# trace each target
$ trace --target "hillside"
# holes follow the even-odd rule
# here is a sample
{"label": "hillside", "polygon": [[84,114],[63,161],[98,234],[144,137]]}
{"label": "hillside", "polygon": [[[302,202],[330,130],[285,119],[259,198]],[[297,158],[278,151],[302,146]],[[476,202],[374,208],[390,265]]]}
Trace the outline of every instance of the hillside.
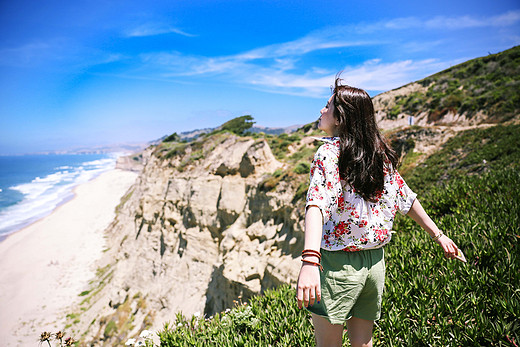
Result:
{"label": "hillside", "polygon": [[[174,133],[142,153],[122,160],[120,164],[141,172],[136,183],[122,200],[115,220],[107,231],[108,248],[89,289],[81,293],[85,300],[69,314],[69,326],[83,342],[95,345],[118,345],[145,329],[160,329],[180,312],[189,317],[196,314],[210,316],[283,284],[294,285],[300,265],[299,257],[303,244],[303,209],[311,159],[320,143],[311,137],[321,135],[312,122],[289,134],[248,133],[241,120],[251,123],[250,119],[245,116],[233,120],[187,143]],[[432,76],[425,82],[417,83],[374,97],[384,131],[401,155],[403,165],[401,171],[415,190],[425,194],[426,199],[444,203],[440,209],[431,204],[434,215],[452,223],[453,212],[468,211],[474,206],[456,201],[474,191],[460,179],[470,175],[474,181],[466,184],[482,186],[484,181],[517,182],[513,172],[499,171],[518,162],[518,126],[494,127],[495,122],[508,124],[518,118],[517,102],[510,113],[501,96],[479,104],[478,108],[446,108],[445,96],[452,87],[465,93],[477,93],[479,79],[457,77],[458,84],[453,83],[456,71],[467,71],[474,64],[495,66],[491,81],[513,79],[498,85],[518,87],[518,47],[503,53],[462,64]],[[384,113],[398,104],[401,111],[412,112],[403,100],[417,97],[421,92],[425,96],[413,113],[422,125],[406,126],[405,113],[390,117]],[[397,227],[412,233],[403,242],[413,242],[413,264],[417,265],[422,249],[416,238],[417,228],[404,222]],[[228,325],[246,334],[251,326],[243,322],[254,313],[238,314],[241,326]],[[436,261],[423,268],[426,274],[438,265],[444,272],[457,270]],[[498,188],[489,195],[499,201],[512,200]],[[399,258],[400,271],[413,271],[407,264],[408,259]],[[459,130],[472,124],[481,128],[458,134]],[[437,119],[428,116],[445,108],[448,112]],[[438,184],[454,187],[456,195],[439,188]],[[517,258],[510,256],[508,265],[516,266]],[[427,248],[428,259],[434,258],[432,248]],[[479,214],[480,223],[486,224],[484,216]],[[449,112],[463,112],[455,118]],[[505,71],[517,71],[504,77]],[[396,317],[388,321],[396,325]],[[488,95],[487,90],[477,95]]]}
{"label": "hillside", "polygon": [[374,97],[374,104],[380,125],[384,130],[408,124],[408,117],[413,116],[415,125],[475,125],[485,123],[499,123],[511,120],[520,114],[520,45],[505,51],[471,60],[452,67],[428,77]]}
{"label": "hillside", "polygon": [[[465,131],[449,140],[443,149],[426,160],[421,166],[411,170],[405,178],[411,186],[420,193],[420,199],[441,228],[464,250],[468,263],[445,260],[437,244],[431,242],[425,232],[408,218],[398,217],[393,230],[398,230],[385,250],[387,273],[382,308],[382,317],[375,326],[374,345],[391,346],[516,346],[520,338],[520,203],[517,198],[520,194],[520,129],[520,125],[500,126]],[[313,330],[308,313],[297,308],[294,289],[286,285],[251,299],[249,304],[236,303],[234,309],[206,319],[196,317],[188,318],[180,314],[160,332],[161,346],[269,346],[314,346]],[[499,137],[501,142],[490,141]],[[344,335],[344,346],[348,342]]]}

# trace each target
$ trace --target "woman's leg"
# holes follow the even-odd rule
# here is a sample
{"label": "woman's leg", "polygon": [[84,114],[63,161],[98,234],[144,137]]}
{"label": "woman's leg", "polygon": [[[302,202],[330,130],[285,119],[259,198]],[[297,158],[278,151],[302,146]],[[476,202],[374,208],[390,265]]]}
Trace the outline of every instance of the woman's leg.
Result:
{"label": "woman's leg", "polygon": [[316,341],[317,347],[341,347],[342,343],[343,328],[343,324],[331,324],[327,319],[317,315],[313,313],[312,318],[315,331]]}
{"label": "woman's leg", "polygon": [[352,347],[372,347],[372,336],[374,321],[368,320],[363,319],[355,317],[351,317],[347,322],[347,326],[349,339]]}

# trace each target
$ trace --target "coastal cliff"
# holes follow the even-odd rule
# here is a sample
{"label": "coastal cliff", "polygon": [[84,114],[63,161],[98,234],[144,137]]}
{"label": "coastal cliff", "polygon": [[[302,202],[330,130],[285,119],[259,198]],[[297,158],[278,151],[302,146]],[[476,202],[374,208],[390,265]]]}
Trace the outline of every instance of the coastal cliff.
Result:
{"label": "coastal cliff", "polygon": [[233,306],[235,300],[246,300],[253,295],[283,283],[295,283],[300,265],[298,257],[303,245],[303,209],[293,208],[295,189],[291,184],[279,183],[275,190],[268,190],[263,183],[274,172],[283,168],[283,164],[274,157],[266,140],[224,133],[215,135],[190,144],[180,143],[151,147],[143,153],[142,171],[136,182],[123,199],[114,221],[107,231],[107,250],[99,267],[97,277],[82,304],[77,308],[82,317],[71,327],[84,334],[82,340],[88,343],[117,344],[146,328],[159,329],[180,311],[185,315],[202,314],[209,316]]}

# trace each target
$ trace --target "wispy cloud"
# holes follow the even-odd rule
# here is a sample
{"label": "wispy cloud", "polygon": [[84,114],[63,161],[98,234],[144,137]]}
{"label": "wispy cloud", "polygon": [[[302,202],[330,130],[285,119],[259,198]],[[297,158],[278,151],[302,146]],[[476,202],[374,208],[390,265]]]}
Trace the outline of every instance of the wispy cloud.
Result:
{"label": "wispy cloud", "polygon": [[35,41],[13,47],[0,48],[0,65],[14,67],[48,68],[52,67],[53,70],[76,69],[83,69],[88,67],[120,61],[129,58],[122,54],[109,52],[85,46],[78,42],[65,38],[54,38],[54,39]]}
{"label": "wispy cloud", "polygon": [[[379,91],[390,90],[418,79],[418,76],[426,76],[461,62],[457,61],[446,62],[430,59],[416,61],[412,60],[407,60],[392,62],[384,62],[378,59],[373,59],[356,66],[347,66],[343,69],[342,76],[345,83],[371,91]],[[308,72],[304,74],[290,73],[265,70],[250,77],[248,83],[260,90],[284,94],[297,95],[309,97],[322,98],[330,94],[330,89],[337,71],[322,71],[318,73]]]}
{"label": "wispy cloud", "polygon": [[470,28],[503,27],[514,25],[520,22],[520,10],[514,10],[499,15],[487,17],[480,17],[467,15],[463,16],[437,16],[433,18],[405,17],[382,21],[375,23],[364,23],[354,26],[355,31],[359,33],[367,33],[385,30],[406,30],[420,28],[420,29],[453,30],[457,30]]}
{"label": "wispy cloud", "polygon": [[285,57],[290,56],[298,56],[307,54],[316,51],[337,48],[353,47],[360,46],[377,44],[379,41],[371,40],[345,40],[343,33],[339,32],[333,28],[311,33],[299,39],[283,43],[270,45],[251,50],[235,56],[238,59],[248,60]]}
{"label": "wispy cloud", "polygon": [[[160,60],[173,70],[163,76],[170,77],[179,77],[180,75],[203,76],[210,74],[220,74],[225,79],[237,83],[248,85],[253,88],[268,92],[321,98],[329,94],[331,84],[337,71],[332,71],[328,69],[314,68],[304,71],[293,69],[291,63],[273,64],[264,66],[251,61],[246,61],[229,57],[221,58],[187,57],[179,54],[173,55],[169,54],[161,56],[148,57],[148,59],[154,59],[154,63]],[[430,59],[417,61],[409,60],[390,62],[374,59],[355,66],[344,66],[342,78],[349,84],[373,91],[389,90],[413,81],[446,68],[458,62],[446,62]]]}
{"label": "wispy cloud", "polygon": [[52,56],[53,52],[54,44],[47,42],[37,41],[39,42],[32,42],[15,47],[4,48],[0,49],[0,64],[2,65],[21,66],[38,63]]}
{"label": "wispy cloud", "polygon": [[[227,80],[245,85],[268,92],[321,98],[329,94],[331,84],[337,71],[326,68],[313,66],[301,69],[297,66],[307,53],[317,50],[325,50],[331,47],[339,47],[336,41],[329,43],[324,38],[321,42],[316,36],[311,39],[306,37],[296,41],[263,47],[235,55],[219,57],[189,56],[176,52],[147,54],[142,56],[144,64],[155,67],[161,66],[162,76],[167,77],[218,75]],[[415,61],[409,60],[393,62],[383,62],[379,60],[370,60],[359,65],[344,67],[344,76],[348,83],[370,90],[388,90],[412,81],[419,76],[425,76],[447,67],[447,63],[431,60]],[[343,42],[340,47],[357,46],[371,43],[361,42]]]}
{"label": "wispy cloud", "polygon": [[125,32],[125,36],[130,37],[143,37],[160,35],[165,34],[169,34],[173,33],[188,37],[193,37],[197,35],[188,33],[178,28],[163,24],[149,23],[130,29]]}
{"label": "wispy cloud", "polygon": [[389,90],[411,82],[417,79],[417,76],[426,76],[447,68],[455,62],[445,62],[434,59],[426,59],[417,61],[413,60],[405,60],[393,62],[384,62],[378,59],[374,59],[366,62],[359,66],[345,68],[342,77],[348,83],[369,90]]}
{"label": "wispy cloud", "polygon": [[510,11],[500,15],[488,17],[474,17],[470,16],[452,17],[438,17],[428,20],[424,23],[425,27],[436,29],[459,29],[483,27],[506,27],[520,22],[520,11]]}
{"label": "wispy cloud", "polygon": [[[237,70],[246,68],[256,70],[266,68],[278,71],[285,71],[295,69],[296,65],[305,55],[317,51],[360,46],[375,45],[380,42],[372,40],[349,40],[341,40],[342,35],[335,30],[324,30],[311,33],[297,40],[261,47],[233,55],[216,57],[185,55],[179,52],[168,52],[150,53],[141,55],[143,62],[150,65],[160,65],[164,67],[169,75],[197,75],[209,73],[216,74],[233,74]],[[320,71],[324,68],[312,67],[311,71]]]}
{"label": "wispy cloud", "polygon": [[[308,63],[307,59],[312,53],[330,54],[334,57],[337,52],[344,48],[383,45],[389,42],[373,40],[373,35],[364,35],[373,31],[390,30],[454,30],[481,27],[500,27],[517,25],[520,21],[520,11],[511,11],[500,15],[484,18],[468,16],[449,17],[441,16],[428,19],[412,17],[400,18],[369,24],[331,27],[316,31],[295,40],[265,46],[227,56],[203,56],[187,55],[180,52],[168,52],[150,53],[141,55],[144,70],[158,72],[162,78],[209,76],[217,76],[224,81],[241,84],[268,92],[316,97],[327,96],[336,71],[331,71],[330,66],[316,66]],[[363,62],[343,66],[345,80],[350,84],[374,91],[389,90],[421,78],[446,68],[462,61],[445,61],[434,59],[405,59],[390,61],[379,59],[370,59]],[[408,52],[427,51],[443,44],[443,40],[438,38],[430,42],[423,42],[400,40],[391,40],[394,49]]]}

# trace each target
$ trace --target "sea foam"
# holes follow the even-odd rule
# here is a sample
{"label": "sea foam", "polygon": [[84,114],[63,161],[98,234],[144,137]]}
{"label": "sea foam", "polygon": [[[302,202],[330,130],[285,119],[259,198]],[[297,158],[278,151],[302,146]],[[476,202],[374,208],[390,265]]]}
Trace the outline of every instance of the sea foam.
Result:
{"label": "sea foam", "polygon": [[113,154],[106,158],[83,162],[78,165],[65,165],[56,167],[55,172],[42,177],[36,177],[29,182],[16,185],[7,188],[19,192],[24,195],[21,201],[0,211],[0,239],[28,225],[49,214],[58,206],[73,197],[73,189],[78,185],[86,182],[94,178],[104,172],[114,168],[118,154]]}

